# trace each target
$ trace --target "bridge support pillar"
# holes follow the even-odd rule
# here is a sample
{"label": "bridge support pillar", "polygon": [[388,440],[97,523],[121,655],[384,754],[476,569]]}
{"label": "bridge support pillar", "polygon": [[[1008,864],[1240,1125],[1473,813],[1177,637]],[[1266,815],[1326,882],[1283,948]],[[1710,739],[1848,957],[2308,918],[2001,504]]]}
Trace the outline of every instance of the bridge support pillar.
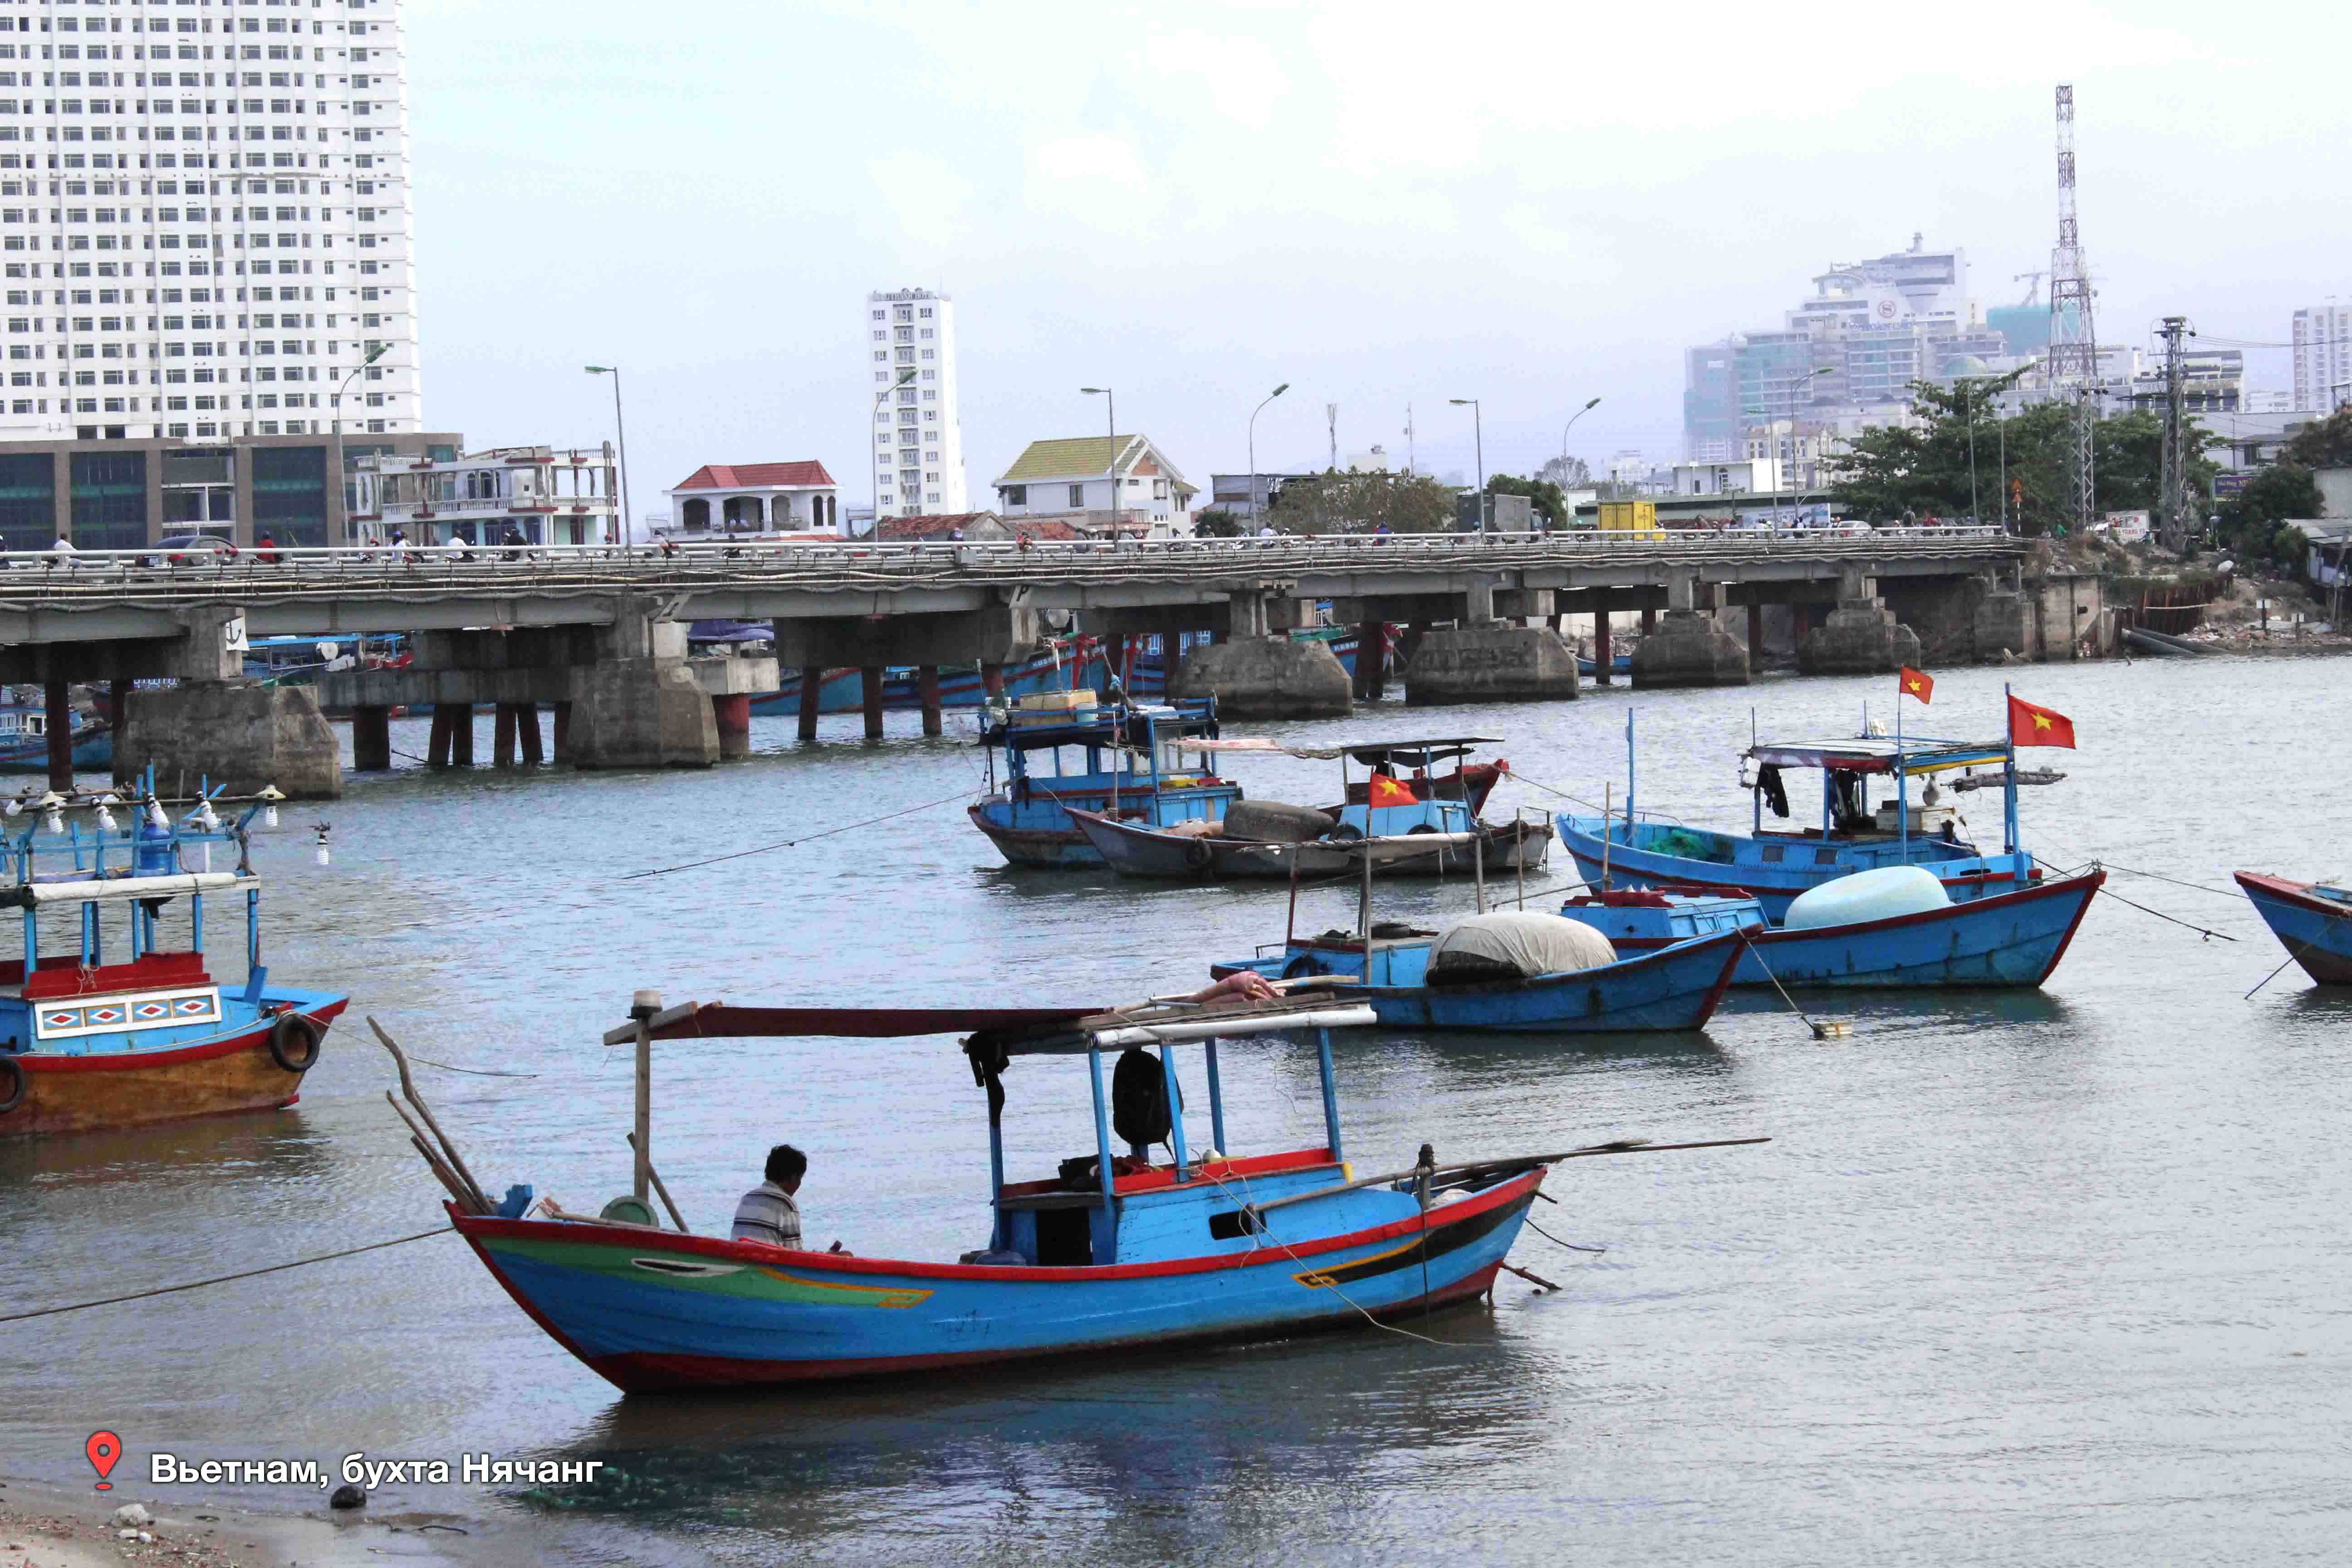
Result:
{"label": "bridge support pillar", "polygon": [[356,706],[352,710],[353,764],[355,771],[364,773],[390,771],[392,765],[388,707],[378,705]]}
{"label": "bridge support pillar", "polygon": [[494,721],[493,763],[495,767],[508,769],[515,767],[517,759],[518,722],[515,704],[500,702],[495,705]]}
{"label": "bridge support pillar", "polygon": [[1903,666],[1922,662],[1920,639],[1911,628],[1901,625],[1880,597],[1843,598],[1820,626],[1806,634],[1798,646],[1799,672],[1808,675],[1892,673]]}
{"label": "bridge support pillar", "polygon": [[558,757],[582,768],[635,768],[711,765],[719,758],[719,747],[712,703],[688,661],[661,658],[622,658],[573,668],[569,713],[560,705],[557,716]]}
{"label": "bridge support pillar", "polygon": [[1980,663],[2003,663],[2033,658],[2037,652],[2032,602],[2024,593],[1995,587],[1987,592],[1973,618],[1971,628],[1973,654]]}
{"label": "bridge support pillar", "polygon": [[808,667],[800,670],[801,686],[798,698],[796,735],[801,742],[812,742],[816,739],[825,671],[823,668]]}
{"label": "bridge support pillar", "polygon": [[[131,679],[119,678],[110,680],[109,688],[109,718],[112,731],[118,741],[129,732],[133,686]],[[126,779],[127,775],[117,773],[118,781]]]}
{"label": "bridge support pillar", "polygon": [[433,706],[426,759],[428,766],[437,768],[449,766],[451,760],[454,728],[453,716],[447,705],[436,704]]}
{"label": "bridge support pillar", "polygon": [[1221,716],[1237,718],[1312,718],[1346,716],[1352,710],[1349,673],[1325,642],[1318,639],[1295,640],[1284,633],[1271,636],[1240,636],[1187,651],[1168,686],[1171,698],[1215,697]]}
{"label": "bridge support pillar", "polygon": [[876,666],[866,666],[860,668],[861,695],[865,739],[878,740],[883,738],[884,668]]}
{"label": "bridge support pillar", "polygon": [[1641,626],[1643,637],[1646,638],[1654,634],[1657,628],[1657,612],[1654,606],[1644,604],[1641,612]]}
{"label": "bridge support pillar", "polygon": [[1644,635],[1633,652],[1630,683],[1639,689],[1747,684],[1751,675],[1748,649],[1710,614],[1694,609],[1668,609],[1659,625],[1654,612],[1644,608]]}
{"label": "bridge support pillar", "polygon": [[1606,687],[1613,684],[1613,653],[1610,614],[1605,592],[1596,595],[1598,605],[1593,614],[1594,630],[1593,639],[1595,675],[1594,679],[1597,685]]}
{"label": "bridge support pillar", "polygon": [[942,703],[939,666],[927,663],[918,668],[919,700],[920,710],[922,733],[928,737],[938,737],[943,734]]}
{"label": "bridge support pillar", "polygon": [[1406,701],[1415,707],[1486,701],[1574,700],[1580,693],[1575,649],[1549,626],[1522,626],[1496,620],[1477,624],[1433,629],[1421,640],[1405,672]]}
{"label": "bridge support pillar", "polygon": [[552,761],[559,764],[570,764],[573,759],[570,735],[572,704],[569,700],[551,703],[551,719]]}
{"label": "bridge support pillar", "polygon": [[47,787],[61,794],[69,792],[74,788],[73,749],[73,713],[70,704],[68,682],[61,677],[53,677],[45,682],[45,729]]}
{"label": "bridge support pillar", "polygon": [[1747,632],[1746,640],[1751,670],[1762,663],[1764,634],[1763,605],[1751,601],[1747,606]]}
{"label": "bridge support pillar", "polygon": [[476,763],[474,705],[469,703],[446,704],[451,710],[450,750],[450,763],[452,766],[471,767]]}
{"label": "bridge support pillar", "polygon": [[526,766],[541,765],[545,758],[537,701],[518,704],[517,714],[521,762]]}
{"label": "bridge support pillar", "polygon": [[1366,621],[1357,626],[1358,647],[1355,670],[1354,695],[1364,701],[1383,700],[1385,689],[1386,622]]}
{"label": "bridge support pillar", "polygon": [[250,795],[271,784],[296,799],[332,799],[341,795],[341,744],[320,710],[315,689],[305,686],[268,688],[239,681],[189,679],[175,688],[139,691],[136,727],[116,736],[116,766],[129,778],[153,765],[160,786],[193,788],[201,777],[234,795]]}
{"label": "bridge support pillar", "polygon": [[748,692],[712,696],[711,700],[719,756],[723,759],[741,758],[751,753],[751,697]]}
{"label": "bridge support pillar", "polygon": [[985,706],[1003,706],[1006,700],[1006,688],[1003,664],[999,663],[982,663],[982,671]]}

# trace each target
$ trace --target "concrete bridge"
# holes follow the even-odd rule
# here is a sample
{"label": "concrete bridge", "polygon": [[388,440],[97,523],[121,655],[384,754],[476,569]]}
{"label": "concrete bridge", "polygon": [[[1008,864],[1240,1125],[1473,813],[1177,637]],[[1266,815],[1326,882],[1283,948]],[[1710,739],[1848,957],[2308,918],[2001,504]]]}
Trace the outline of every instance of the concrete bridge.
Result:
{"label": "concrete bridge", "polygon": [[[331,741],[310,692],[239,685],[246,639],[267,635],[415,633],[412,668],[330,673],[320,696],[353,710],[359,765],[386,766],[385,709],[434,705],[436,761],[470,761],[472,706],[500,708],[499,742],[538,760],[537,708],[553,706],[558,758],[601,766],[707,763],[743,743],[751,696],[777,689],[779,666],[867,670],[868,731],[878,732],[880,669],[975,661],[992,669],[1037,644],[1041,615],[1066,610],[1082,630],[1108,638],[1198,629],[1214,634],[1179,675],[1181,689],[1214,689],[1235,714],[1345,711],[1349,689],[1327,648],[1282,637],[1329,600],[1339,621],[1413,627],[1406,690],[1416,702],[1575,696],[1574,654],[1559,634],[1565,616],[1592,615],[1604,680],[1612,615],[1641,613],[1636,685],[1744,681],[1767,604],[1797,607],[1801,655],[1811,668],[1887,668],[1906,647],[1882,591],[1916,595],[1997,578],[2027,547],[1996,530],[1944,528],[1732,533],[1349,536],[1104,543],[905,545],[707,543],[626,551],[601,548],[247,551],[233,558],[135,552],[0,555],[0,679],[44,682],[60,710],[66,683],[177,677],[178,690],[143,692],[118,747],[119,773],[145,763],[333,794]],[[687,659],[686,624],[701,618],[773,621],[774,659]],[[1380,694],[1379,660],[1364,660],[1356,694]],[[803,682],[803,733],[814,732],[814,682]],[[1724,622],[1738,608],[1748,616],[1744,642]]]}

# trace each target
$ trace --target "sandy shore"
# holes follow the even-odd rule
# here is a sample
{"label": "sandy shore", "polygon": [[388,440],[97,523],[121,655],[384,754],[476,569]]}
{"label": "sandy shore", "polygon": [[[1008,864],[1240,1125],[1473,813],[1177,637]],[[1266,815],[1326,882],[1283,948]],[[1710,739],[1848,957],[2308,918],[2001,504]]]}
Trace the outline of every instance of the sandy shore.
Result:
{"label": "sandy shore", "polygon": [[[395,1559],[425,1563],[502,1565],[541,1563],[554,1554],[543,1531],[530,1525],[429,1513],[374,1513],[272,1515],[182,1499],[159,1500],[121,1485],[108,1493],[64,1490],[16,1478],[0,1478],[0,1568],[120,1568],[126,1563],[171,1564],[177,1568],[348,1568]],[[150,1540],[122,1540],[114,1511],[131,1501],[143,1505],[153,1520],[142,1528]]]}

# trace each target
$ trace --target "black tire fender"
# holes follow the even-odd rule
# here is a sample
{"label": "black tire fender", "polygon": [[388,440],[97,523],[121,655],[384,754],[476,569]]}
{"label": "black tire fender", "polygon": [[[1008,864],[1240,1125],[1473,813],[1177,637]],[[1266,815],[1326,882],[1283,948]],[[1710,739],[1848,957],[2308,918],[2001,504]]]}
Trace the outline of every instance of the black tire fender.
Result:
{"label": "black tire fender", "polygon": [[280,1014],[268,1029],[268,1043],[271,1057],[283,1070],[297,1074],[304,1073],[318,1061],[326,1027],[308,1016],[292,1010]]}
{"label": "black tire fender", "polygon": [[1188,841],[1184,849],[1184,861],[1187,868],[1195,870],[1206,869],[1212,863],[1214,855],[1210,846],[1203,840],[1196,838]]}
{"label": "black tire fender", "polygon": [[0,1056],[0,1116],[15,1110],[23,1101],[27,1090],[27,1076],[22,1065],[11,1056]]}

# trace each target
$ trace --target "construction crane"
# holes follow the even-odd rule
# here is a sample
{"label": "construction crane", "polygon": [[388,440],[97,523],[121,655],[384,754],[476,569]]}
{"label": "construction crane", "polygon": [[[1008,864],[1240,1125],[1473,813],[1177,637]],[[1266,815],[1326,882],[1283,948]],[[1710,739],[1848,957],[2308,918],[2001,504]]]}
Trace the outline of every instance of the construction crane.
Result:
{"label": "construction crane", "polygon": [[2024,280],[2030,282],[2026,296],[2020,302],[2019,308],[2031,308],[2040,303],[2040,283],[2048,274],[2043,271],[2032,271],[2025,273],[2013,275],[2012,281]]}

